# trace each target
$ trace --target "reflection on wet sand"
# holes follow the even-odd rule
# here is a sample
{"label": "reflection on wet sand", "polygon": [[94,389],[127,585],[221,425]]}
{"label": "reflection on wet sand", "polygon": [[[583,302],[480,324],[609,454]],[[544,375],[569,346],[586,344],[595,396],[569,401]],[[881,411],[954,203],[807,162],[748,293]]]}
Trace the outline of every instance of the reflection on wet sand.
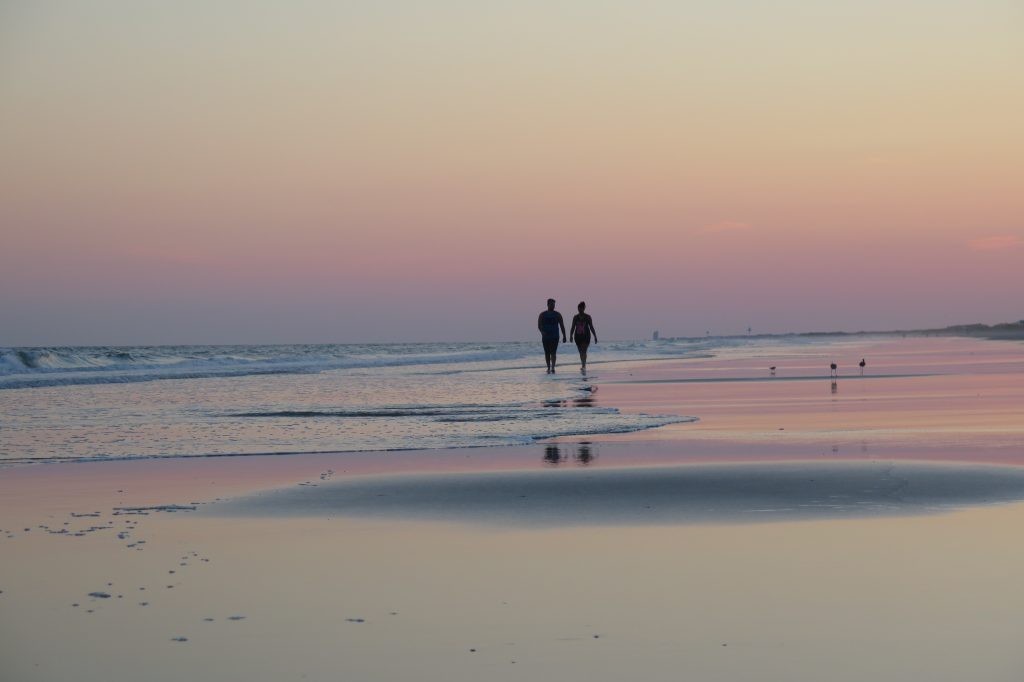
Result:
{"label": "reflection on wet sand", "polygon": [[546,464],[557,465],[568,462],[571,457],[573,462],[582,465],[588,465],[597,459],[596,447],[590,441],[584,441],[576,444],[548,444],[544,446],[544,453],[542,459]]}
{"label": "reflection on wet sand", "polygon": [[561,452],[561,448],[557,445],[545,445],[544,450],[543,461],[552,465],[557,465],[563,462],[564,458]]}
{"label": "reflection on wet sand", "polygon": [[550,408],[585,408],[597,406],[597,400],[591,394],[584,397],[561,400],[549,400],[544,402],[544,406]]}
{"label": "reflection on wet sand", "polygon": [[[211,513],[235,516],[344,516],[453,521],[515,526],[550,525],[653,525],[689,523],[750,522],[931,514],[968,506],[1024,500],[1024,471],[1016,468],[904,463],[854,462],[705,465],[610,469],[581,469],[372,477],[330,483],[316,488],[294,488],[258,494],[221,505]],[[550,465],[568,461],[570,447],[547,445],[543,460]],[[580,443],[572,452],[577,463],[594,457],[590,444]],[[559,515],[567,502],[575,512],[570,520]]]}
{"label": "reflection on wet sand", "polygon": [[580,442],[574,454],[574,460],[584,465],[589,464],[597,458],[597,455],[591,443],[587,442]]}

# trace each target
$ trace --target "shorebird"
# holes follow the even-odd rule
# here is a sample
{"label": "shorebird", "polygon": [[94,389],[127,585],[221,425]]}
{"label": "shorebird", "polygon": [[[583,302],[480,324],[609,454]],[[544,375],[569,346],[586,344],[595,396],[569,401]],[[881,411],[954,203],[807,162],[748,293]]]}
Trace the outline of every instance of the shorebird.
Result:
{"label": "shorebird", "polygon": [[777,366],[771,366],[769,367],[771,375],[774,376],[776,373]]}
{"label": "shorebird", "polygon": [[859,363],[861,374],[863,374],[864,369],[866,365],[866,360],[862,358],[862,359]]}
{"label": "shorebird", "polygon": [[837,369],[838,369],[837,363],[833,362],[830,365],[831,372],[830,376],[835,377],[839,376],[838,375]]}

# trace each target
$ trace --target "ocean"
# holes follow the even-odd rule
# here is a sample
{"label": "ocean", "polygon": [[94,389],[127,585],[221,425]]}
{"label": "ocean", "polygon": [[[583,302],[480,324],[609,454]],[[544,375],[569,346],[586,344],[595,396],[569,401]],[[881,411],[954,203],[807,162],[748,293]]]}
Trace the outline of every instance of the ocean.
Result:
{"label": "ocean", "polygon": [[607,342],[590,348],[589,377],[580,376],[575,347],[562,345],[560,373],[546,376],[539,342],[477,343],[0,348],[0,465],[77,460],[422,449],[520,444],[557,436],[637,431],[680,421],[680,416],[623,413],[594,399],[594,381],[609,362],[706,356],[716,341]]}

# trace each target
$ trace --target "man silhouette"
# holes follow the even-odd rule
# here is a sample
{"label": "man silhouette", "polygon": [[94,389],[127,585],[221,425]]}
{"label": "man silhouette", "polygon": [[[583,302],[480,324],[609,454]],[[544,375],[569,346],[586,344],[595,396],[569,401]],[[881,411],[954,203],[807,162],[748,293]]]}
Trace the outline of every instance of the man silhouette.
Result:
{"label": "man silhouette", "polygon": [[538,316],[538,329],[541,334],[547,368],[547,373],[551,374],[555,373],[556,355],[559,342],[559,331],[560,329],[562,342],[566,343],[566,334],[562,315],[555,310],[555,299],[548,298],[547,303],[547,309]]}

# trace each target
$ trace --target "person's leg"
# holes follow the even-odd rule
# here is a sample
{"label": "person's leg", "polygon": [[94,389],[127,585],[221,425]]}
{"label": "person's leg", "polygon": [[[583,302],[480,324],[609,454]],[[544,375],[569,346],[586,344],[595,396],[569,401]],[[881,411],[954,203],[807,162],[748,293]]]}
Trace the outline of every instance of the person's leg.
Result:
{"label": "person's leg", "polygon": [[554,371],[555,350],[557,347],[557,339],[553,341],[550,339],[544,339],[543,343],[545,354],[545,359],[547,370],[549,373]]}
{"label": "person's leg", "polygon": [[589,345],[589,341],[585,340],[583,341],[577,340],[577,346],[580,357],[581,363],[581,370],[585,371],[587,360],[587,353]]}

